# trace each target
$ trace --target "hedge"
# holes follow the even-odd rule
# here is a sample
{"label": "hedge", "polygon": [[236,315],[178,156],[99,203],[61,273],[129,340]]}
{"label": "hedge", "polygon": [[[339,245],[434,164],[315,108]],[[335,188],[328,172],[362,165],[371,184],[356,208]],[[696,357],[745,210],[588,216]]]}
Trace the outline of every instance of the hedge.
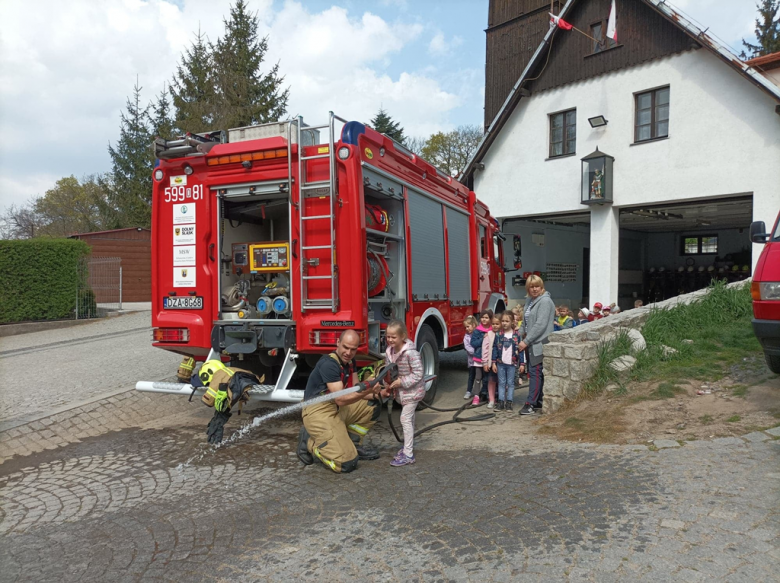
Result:
{"label": "hedge", "polygon": [[79,260],[89,254],[91,248],[83,241],[72,239],[33,239],[16,241],[0,240],[0,323],[39,320],[51,320],[73,317],[79,282]]}

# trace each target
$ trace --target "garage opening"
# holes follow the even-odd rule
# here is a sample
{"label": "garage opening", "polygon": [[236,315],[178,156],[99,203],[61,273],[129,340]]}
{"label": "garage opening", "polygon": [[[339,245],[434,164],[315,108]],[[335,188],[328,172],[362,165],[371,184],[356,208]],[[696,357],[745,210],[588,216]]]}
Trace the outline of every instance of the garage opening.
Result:
{"label": "garage opening", "polygon": [[507,284],[508,308],[526,301],[525,281],[529,275],[535,273],[541,276],[556,305],[564,304],[576,311],[581,305],[588,305],[590,262],[590,212],[584,212],[526,217],[506,218],[502,220],[502,231],[507,237],[504,250],[505,257],[517,257],[518,248],[522,266],[518,271],[507,274]]}
{"label": "garage opening", "polygon": [[645,205],[620,209],[620,225],[618,303],[622,309],[632,308],[638,298],[646,304],[705,288],[714,279],[721,279],[731,282],[748,278],[751,274],[751,247],[749,239],[749,227],[752,220],[752,195],[658,205]]}

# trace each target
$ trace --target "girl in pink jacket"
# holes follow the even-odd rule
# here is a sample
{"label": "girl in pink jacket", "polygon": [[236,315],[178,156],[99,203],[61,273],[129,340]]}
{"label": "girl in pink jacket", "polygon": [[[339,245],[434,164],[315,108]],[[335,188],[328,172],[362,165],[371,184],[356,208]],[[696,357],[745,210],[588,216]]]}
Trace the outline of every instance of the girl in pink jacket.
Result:
{"label": "girl in pink jacket", "polygon": [[384,396],[388,396],[392,393],[396,401],[402,405],[401,421],[404,437],[404,447],[400,449],[389,465],[396,467],[415,463],[413,449],[415,412],[418,404],[425,396],[425,386],[423,380],[423,368],[420,354],[416,349],[414,344],[408,337],[407,329],[404,323],[398,320],[393,320],[388,325],[386,332],[387,347],[386,352],[386,359],[388,363],[397,363],[399,377],[390,384],[385,384]]}
{"label": "girl in pink jacket", "polygon": [[[488,397],[489,401],[487,407],[490,409],[494,408],[497,383],[498,379],[496,365],[493,361],[493,346],[496,339],[496,335],[500,332],[501,323],[500,319],[497,315],[493,315],[491,319],[491,329],[485,333],[482,345],[482,362],[484,374],[483,381],[487,381]],[[477,394],[472,403],[473,406],[479,405],[479,397]]]}

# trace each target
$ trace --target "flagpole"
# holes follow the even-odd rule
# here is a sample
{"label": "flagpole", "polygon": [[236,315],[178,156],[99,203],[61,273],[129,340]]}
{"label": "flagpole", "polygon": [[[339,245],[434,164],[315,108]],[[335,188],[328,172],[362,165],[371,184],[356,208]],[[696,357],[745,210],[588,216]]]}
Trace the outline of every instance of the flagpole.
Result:
{"label": "flagpole", "polygon": [[599,41],[593,37],[586,33],[582,31],[576,27],[572,25],[572,29],[578,32],[597,43],[601,44],[601,41]]}
{"label": "flagpole", "polygon": [[[602,42],[600,41],[569,23],[567,21],[566,25],[572,29],[578,32],[588,38],[599,44]],[[551,20],[551,25],[561,29],[565,27],[560,26],[558,20],[560,20],[560,16],[555,16],[551,11],[550,14],[553,20]]]}

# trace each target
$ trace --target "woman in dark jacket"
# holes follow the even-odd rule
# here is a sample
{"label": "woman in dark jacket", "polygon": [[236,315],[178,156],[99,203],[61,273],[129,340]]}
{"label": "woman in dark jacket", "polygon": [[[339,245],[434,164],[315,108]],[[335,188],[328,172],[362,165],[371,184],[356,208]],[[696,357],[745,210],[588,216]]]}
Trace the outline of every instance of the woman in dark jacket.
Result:
{"label": "woman in dark jacket", "polygon": [[543,369],[543,345],[547,343],[549,334],[552,333],[555,314],[555,305],[549,294],[544,288],[544,283],[540,276],[530,275],[526,282],[526,289],[529,299],[526,303],[522,329],[523,340],[519,346],[520,350],[528,349],[528,357],[529,393],[525,406],[520,410],[520,415],[533,415],[536,409],[542,409],[544,376]]}

